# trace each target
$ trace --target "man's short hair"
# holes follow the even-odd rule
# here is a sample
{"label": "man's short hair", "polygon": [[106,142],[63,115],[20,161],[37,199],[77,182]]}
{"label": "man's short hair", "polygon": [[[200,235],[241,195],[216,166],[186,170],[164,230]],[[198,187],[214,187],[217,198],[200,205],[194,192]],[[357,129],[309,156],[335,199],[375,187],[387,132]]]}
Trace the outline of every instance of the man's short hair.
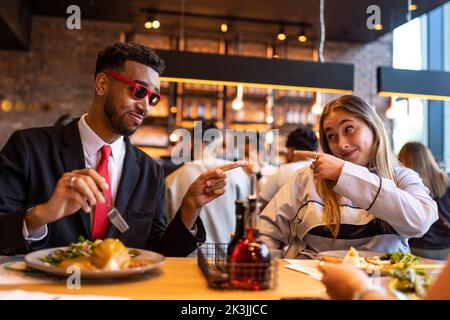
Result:
{"label": "man's short hair", "polygon": [[144,45],[131,42],[116,42],[111,46],[107,47],[98,54],[96,65],[95,75],[101,72],[110,70],[119,71],[123,70],[127,60],[134,61],[150,67],[160,75],[163,71],[165,67],[165,64],[163,60],[159,58],[155,51]]}
{"label": "man's short hair", "polygon": [[302,126],[291,132],[288,136],[286,144],[286,148],[292,148],[296,150],[303,150],[316,151],[318,147],[318,139],[315,133],[312,129],[311,124],[306,126]]}

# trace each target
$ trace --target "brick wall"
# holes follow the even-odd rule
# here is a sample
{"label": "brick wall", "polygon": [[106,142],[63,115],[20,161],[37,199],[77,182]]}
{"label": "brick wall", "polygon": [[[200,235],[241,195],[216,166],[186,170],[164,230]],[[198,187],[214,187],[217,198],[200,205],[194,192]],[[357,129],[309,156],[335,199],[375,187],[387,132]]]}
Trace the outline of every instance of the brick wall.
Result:
{"label": "brick wall", "polygon": [[[379,108],[385,108],[388,102],[387,98],[377,96],[376,68],[380,66],[392,66],[392,32],[373,42],[366,44],[360,44],[336,42],[329,42],[325,45],[324,52],[324,58],[326,62],[337,62],[354,64],[355,70],[354,94],[360,96]],[[334,95],[328,95],[328,97],[334,97]]]}
{"label": "brick wall", "polygon": [[31,48],[28,52],[0,50],[0,100],[7,98],[13,102],[24,101],[27,107],[23,110],[17,110],[13,107],[11,111],[5,112],[0,109],[0,147],[2,147],[14,130],[30,127],[51,125],[61,115],[65,113],[79,115],[87,111],[93,98],[94,72],[97,53],[107,45],[119,39],[121,33],[130,27],[126,24],[97,22],[82,20],[81,30],[67,30],[66,25],[66,19],[36,16],[32,20]]}
{"label": "brick wall", "polygon": [[[0,50],[0,100],[7,99],[13,102],[24,102],[26,107],[21,103],[16,104],[11,111],[5,112],[0,109],[0,149],[14,130],[35,126],[51,125],[60,115],[67,113],[79,115],[87,111],[93,97],[93,75],[97,53],[106,46],[121,38],[121,34],[133,30],[131,24],[82,20],[82,30],[67,30],[65,18],[34,16],[32,24],[31,49],[26,52]],[[387,106],[387,99],[376,96],[376,66],[388,66],[392,65],[392,36],[388,35],[377,41],[364,45],[360,44],[327,42],[325,49],[325,61],[343,62],[355,64],[355,89],[354,93],[361,96],[382,109]],[[312,59],[313,49],[296,46],[286,50],[287,57],[293,59]],[[147,44],[157,43],[161,48],[168,49],[172,41],[161,36],[151,37],[137,34],[134,39]],[[255,55],[266,56],[265,48],[259,44],[241,45],[241,51],[256,50]],[[214,47],[212,50],[219,50],[217,43],[193,39],[187,42],[189,47],[196,45]],[[212,49],[198,48],[197,51],[211,52]],[[335,95],[325,95],[324,101],[331,99]]]}

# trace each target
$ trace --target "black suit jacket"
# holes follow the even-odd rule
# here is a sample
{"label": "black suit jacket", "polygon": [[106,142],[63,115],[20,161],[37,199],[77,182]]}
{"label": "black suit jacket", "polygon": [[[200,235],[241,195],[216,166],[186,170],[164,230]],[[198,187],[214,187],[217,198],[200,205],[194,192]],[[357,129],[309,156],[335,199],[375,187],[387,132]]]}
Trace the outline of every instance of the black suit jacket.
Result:
{"label": "black suit jacket", "polygon": [[[81,211],[61,219],[48,225],[48,235],[44,240],[35,242],[30,246],[23,236],[23,224],[26,213],[29,208],[48,201],[55,189],[57,181],[66,172],[85,167],[84,153],[76,120],[69,125],[62,127],[33,128],[14,132],[0,154],[0,254],[9,255],[24,253],[33,250],[58,246],[64,246],[77,241],[79,236],[90,237],[89,215]],[[115,204],[131,228],[123,235],[111,224],[107,236],[118,238],[128,247],[143,248],[156,251],[168,256],[186,256],[196,248],[197,242],[205,242],[205,231],[200,219],[197,220],[197,233],[195,238],[183,224],[178,213],[174,220],[167,226],[164,176],[161,167],[146,154],[131,145],[129,139],[125,136],[126,152],[121,180],[116,197]]]}

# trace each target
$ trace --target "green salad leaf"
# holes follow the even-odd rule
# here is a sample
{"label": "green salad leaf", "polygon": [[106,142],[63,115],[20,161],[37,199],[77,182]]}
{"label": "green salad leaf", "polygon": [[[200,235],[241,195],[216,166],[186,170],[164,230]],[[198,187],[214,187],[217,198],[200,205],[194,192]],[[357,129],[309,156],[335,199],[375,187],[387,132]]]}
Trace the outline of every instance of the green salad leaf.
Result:
{"label": "green salad leaf", "polygon": [[391,273],[392,277],[390,284],[393,288],[402,292],[407,293],[415,294],[420,297],[423,297],[430,285],[430,278],[427,272],[419,269],[398,267],[394,269]]}
{"label": "green salad leaf", "polygon": [[84,256],[88,257],[92,255],[92,249],[102,242],[102,240],[93,241],[86,239],[82,236],[80,236],[77,243],[71,243],[66,249],[62,250],[56,250],[48,255],[41,257],[41,261],[56,265],[62,262],[63,260],[72,259],[79,257]]}
{"label": "green salad leaf", "polygon": [[380,257],[380,260],[389,260],[392,264],[396,264],[404,266],[411,266],[417,264],[421,262],[421,258],[410,253],[394,252],[392,253],[386,253]]}

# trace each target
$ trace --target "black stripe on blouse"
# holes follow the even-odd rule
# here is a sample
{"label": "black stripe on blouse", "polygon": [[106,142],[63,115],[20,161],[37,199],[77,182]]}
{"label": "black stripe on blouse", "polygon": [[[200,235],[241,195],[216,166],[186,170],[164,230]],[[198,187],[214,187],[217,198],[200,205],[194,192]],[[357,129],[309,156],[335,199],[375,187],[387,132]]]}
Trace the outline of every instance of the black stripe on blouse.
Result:
{"label": "black stripe on blouse", "polygon": [[[357,239],[371,237],[384,234],[393,234],[398,235],[394,228],[385,221],[380,219],[373,219],[367,224],[363,225],[341,224],[337,238],[338,239]],[[333,238],[333,236],[329,229],[323,225],[322,226],[318,226],[308,231],[308,234],[328,238]]]}

